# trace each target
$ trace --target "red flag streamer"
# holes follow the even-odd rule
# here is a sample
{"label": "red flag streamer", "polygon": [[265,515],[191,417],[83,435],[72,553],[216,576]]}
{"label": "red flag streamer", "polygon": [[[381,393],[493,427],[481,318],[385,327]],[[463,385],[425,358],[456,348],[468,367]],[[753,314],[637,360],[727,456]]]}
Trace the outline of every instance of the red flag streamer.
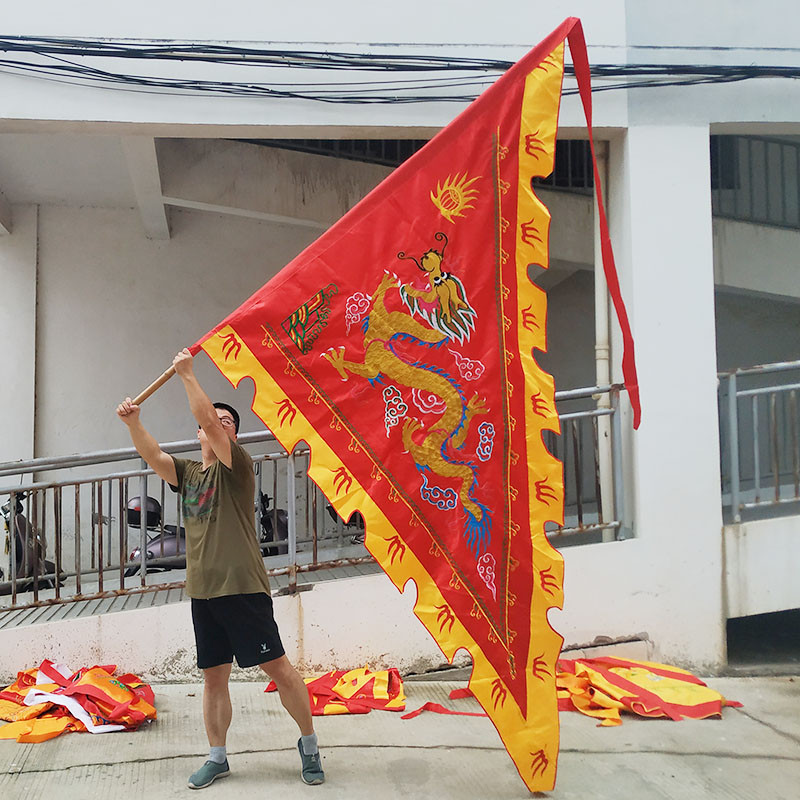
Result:
{"label": "red flag streamer", "polygon": [[[247,376],[256,384],[253,409],[289,452],[302,440],[311,448],[310,475],[345,520],[358,509],[366,521],[366,546],[400,590],[411,579],[417,586],[415,613],[450,660],[461,647],[470,653],[474,665],[469,687],[494,723],[523,780],[532,791],[552,789],[556,775],[558,724],[555,673],[561,639],[547,623],[547,609],[562,606],[563,561],[543,533],[546,522],[563,523],[563,468],[542,443],[544,431],[559,431],[552,377],[537,366],[535,350],[546,350],[546,294],[528,279],[529,265],[548,266],[550,216],[530,182],[552,172],[563,71],[564,41],[568,36],[589,120],[588,70],[579,20],[569,18],[444,129],[191,350],[203,349],[235,387]],[[626,376],[637,424],[639,415],[630,331],[623,313]],[[602,250],[615,309],[624,311],[609,245]]]}

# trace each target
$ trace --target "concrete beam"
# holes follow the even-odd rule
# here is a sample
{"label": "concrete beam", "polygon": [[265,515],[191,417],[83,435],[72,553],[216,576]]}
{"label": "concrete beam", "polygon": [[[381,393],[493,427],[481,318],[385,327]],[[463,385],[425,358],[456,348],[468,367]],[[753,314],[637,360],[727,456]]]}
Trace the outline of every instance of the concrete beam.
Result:
{"label": "concrete beam", "polygon": [[163,196],[163,202],[167,205],[182,208],[243,217],[247,218],[322,231],[327,230],[333,222],[321,222],[276,214],[268,213],[226,205],[205,202],[184,198],[168,196]]}
{"label": "concrete beam", "polygon": [[124,136],[121,141],[145,233],[149,239],[168,240],[170,235],[164,201],[162,197],[160,173],[154,138],[146,136]]}
{"label": "concrete beam", "polygon": [[8,202],[2,192],[0,192],[0,236],[6,235],[10,235],[12,231],[12,221],[11,208]]}
{"label": "concrete beam", "polygon": [[161,167],[164,201],[171,205],[237,215],[324,231],[351,208],[392,171],[389,167],[231,141],[194,139],[190,140],[159,139],[156,144]]}

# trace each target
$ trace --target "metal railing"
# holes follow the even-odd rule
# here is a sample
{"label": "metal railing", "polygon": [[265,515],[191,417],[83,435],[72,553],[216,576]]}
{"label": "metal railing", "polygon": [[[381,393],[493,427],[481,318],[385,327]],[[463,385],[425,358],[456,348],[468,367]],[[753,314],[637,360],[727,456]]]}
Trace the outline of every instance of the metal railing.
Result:
{"label": "metal railing", "polygon": [[[427,140],[322,140],[282,139],[262,140],[244,139],[243,142],[263,146],[296,151],[394,167],[398,166],[427,144]],[[591,150],[588,140],[560,140],[556,144],[553,172],[545,178],[533,178],[534,184],[554,189],[559,189],[591,195],[594,185],[594,180]]]}
{"label": "metal railing", "polygon": [[556,400],[561,426],[560,437],[549,431],[545,432],[544,441],[549,450],[562,462],[564,471],[564,526],[549,524],[546,529],[550,538],[599,533],[604,541],[628,537],[629,531],[623,527],[621,520],[623,506],[622,453],[619,407],[621,386],[603,386],[556,392]]}
{"label": "metal railing", "polygon": [[712,208],[714,215],[742,221],[796,229],[800,228],[800,144],[788,140],[746,136],[711,136],[711,166]]}
{"label": "metal railing", "polygon": [[[181,499],[143,463],[132,447],[80,455],[0,464],[0,502],[6,522],[6,555],[0,587],[0,610],[178,588],[184,586],[185,540],[181,551]],[[346,523],[340,519],[308,475],[309,451],[302,448],[288,455],[267,431],[239,435],[239,442],[252,450],[256,482],[253,514],[269,576],[288,576],[287,592],[297,591],[297,574],[374,561],[364,546],[364,520],[357,514]],[[565,525],[548,525],[548,535],[563,543],[577,534],[576,543],[592,536],[608,540],[624,537],[618,510],[623,507],[620,452],[619,387],[605,386],[556,393],[562,436],[547,432],[545,443],[564,464],[565,496]],[[166,452],[177,454],[198,451],[196,439],[161,445]],[[148,526],[147,504],[141,498],[155,498],[161,510]],[[139,459],[138,469],[113,470],[114,463]],[[138,519],[130,517],[128,505],[138,495]],[[68,474],[50,478],[47,474],[64,470]]]}
{"label": "metal railing", "polygon": [[723,502],[733,522],[741,522],[743,512],[767,514],[800,513],[800,459],[798,401],[800,386],[800,360],[751,367],[720,374],[721,467]]}

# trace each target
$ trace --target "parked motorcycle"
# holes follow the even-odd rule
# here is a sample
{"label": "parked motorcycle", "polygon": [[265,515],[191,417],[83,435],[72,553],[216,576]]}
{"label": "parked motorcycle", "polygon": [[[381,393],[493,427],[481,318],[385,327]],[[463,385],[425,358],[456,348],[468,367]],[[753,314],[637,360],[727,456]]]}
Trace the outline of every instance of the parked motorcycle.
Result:
{"label": "parked motorcycle", "polygon": [[[154,533],[148,536],[146,551],[147,572],[164,571],[174,569],[186,569],[186,537],[184,528],[168,524],[162,525],[162,511],[160,503],[152,497],[146,497],[145,519],[147,530]],[[261,491],[259,498],[259,544],[262,555],[271,555],[288,552],[288,519],[286,510],[271,508],[271,498]],[[126,514],[129,529],[138,530],[141,524],[141,501],[139,496],[135,496],[129,501]],[[125,572],[126,577],[131,577],[137,573],[141,565],[141,547],[136,547],[131,553],[128,560],[129,564]]]}
{"label": "parked motorcycle", "polygon": [[[347,521],[342,520],[344,527],[350,531],[354,531],[350,537],[351,544],[363,544],[365,537],[365,522],[361,513],[356,511],[350,517]],[[326,502],[326,509],[332,520],[336,521],[340,518],[332,504]]]}
{"label": "parked motorcycle", "polygon": [[[38,579],[38,589],[49,589],[55,587],[56,569],[55,563],[46,559],[44,543],[39,533],[24,516],[24,507],[22,501],[27,497],[23,491],[14,495],[15,504],[13,514],[10,499],[0,507],[3,518],[6,535],[5,540],[5,552],[7,556],[11,551],[11,530],[15,538],[16,588],[17,592],[26,592],[31,590]],[[4,582],[4,571],[0,567],[0,595],[10,594],[12,589],[10,580]],[[59,585],[63,585],[63,577],[59,580]]]}
{"label": "parked motorcycle", "polygon": [[[146,549],[147,572],[153,572],[186,568],[186,553],[185,528],[168,524],[162,525],[162,505],[152,497],[146,497],[145,520],[147,530],[154,533],[148,533]],[[129,500],[126,512],[128,529],[140,530],[142,506],[140,496],[135,496]],[[139,571],[141,564],[141,549],[137,546],[128,557],[129,565],[125,571],[125,577],[131,577]]]}
{"label": "parked motorcycle", "polygon": [[276,509],[271,506],[272,498],[264,492],[259,492],[259,503],[260,513],[259,517],[260,527],[259,536],[262,555],[286,554],[288,550],[288,513],[283,509]]}

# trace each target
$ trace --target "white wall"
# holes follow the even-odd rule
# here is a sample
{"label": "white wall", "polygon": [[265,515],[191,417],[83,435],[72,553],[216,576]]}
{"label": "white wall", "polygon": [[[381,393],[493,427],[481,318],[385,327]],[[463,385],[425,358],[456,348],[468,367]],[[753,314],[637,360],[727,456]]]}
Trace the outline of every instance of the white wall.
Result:
{"label": "white wall", "polygon": [[608,44],[617,43],[624,28],[625,3],[619,0],[604,3],[602,9],[590,0],[573,0],[546,5],[525,3],[518,0],[499,0],[490,6],[466,6],[459,0],[440,0],[436,3],[410,0],[401,6],[367,4],[362,0],[343,0],[335,5],[319,0],[310,0],[292,5],[254,0],[232,0],[223,7],[214,2],[179,0],[166,4],[153,0],[143,0],[135,8],[109,4],[100,0],[86,0],[78,9],[70,9],[55,0],[44,0],[34,9],[23,5],[8,9],[4,29],[8,35],[41,35],[232,41],[398,43],[493,42],[505,44],[535,43],[536,32],[553,30],[566,16],[580,16],[598,42]]}
{"label": "white wall", "polygon": [[800,360],[800,302],[769,297],[761,297],[746,293],[736,293],[717,288],[716,300],[718,370],[725,371],[736,368],[776,362]]}
{"label": "white wall", "polygon": [[800,231],[717,218],[714,222],[714,254],[716,282],[729,287],[800,300]]}
{"label": "white wall", "polygon": [[[402,596],[384,574],[374,576],[316,583],[311,591],[274,598],[274,610],[288,658],[304,673],[369,665],[372,669],[396,667],[404,673],[425,671],[448,663],[436,644],[412,614],[417,592],[413,584],[409,584]],[[12,677],[21,668],[20,653],[26,665],[36,665],[46,658],[68,664],[74,669],[89,663],[115,663],[152,680],[197,680],[190,603],[184,602],[138,611],[130,611],[4,630],[0,650],[0,681]],[[253,677],[253,671],[235,671],[235,677]],[[458,664],[468,663],[460,652],[455,656]]]}
{"label": "white wall", "polygon": [[[51,206],[40,209],[39,346],[37,397],[37,453],[50,455],[129,446],[127,432],[113,414],[114,406],[127,395],[134,396],[170,365],[173,356],[180,348],[192,344],[254,292],[313,238],[313,234],[256,221],[199,212],[176,211],[172,214],[172,238],[166,242],[153,242],[143,237],[137,211],[77,208]],[[191,438],[195,432],[180,384],[172,380],[146,403],[142,415],[156,437],[165,440]],[[212,395],[232,402],[246,412],[242,430],[255,430],[260,424],[248,409],[250,401],[247,387],[236,393],[203,355],[198,358],[198,374]]]}
{"label": "white wall", "polygon": [[724,530],[725,564],[726,617],[731,618],[765,613],[800,607],[800,583],[797,579],[797,565],[800,561],[800,517],[795,516],[726,526]]}
{"label": "white wall", "polygon": [[36,316],[37,286],[37,210],[36,206],[15,206],[12,210],[12,235],[0,236],[0,364],[1,384],[0,402],[0,462],[32,458],[34,454],[34,405],[36,370],[36,345],[37,339]]}
{"label": "white wall", "polygon": [[[602,603],[623,619],[633,602],[654,603],[647,616],[648,626],[659,630],[654,640],[671,659],[714,665],[723,659],[722,594],[718,577],[722,571],[720,490],[709,154],[707,128],[674,126],[630,127],[625,138],[612,143],[610,161],[611,232],[634,334],[643,413],[641,428],[627,437],[628,450],[626,492],[637,540],[636,568],[648,589],[633,591],[624,569],[632,565],[616,558],[619,552],[616,546],[610,552]],[[615,374],[618,378],[620,347],[617,341]]]}

